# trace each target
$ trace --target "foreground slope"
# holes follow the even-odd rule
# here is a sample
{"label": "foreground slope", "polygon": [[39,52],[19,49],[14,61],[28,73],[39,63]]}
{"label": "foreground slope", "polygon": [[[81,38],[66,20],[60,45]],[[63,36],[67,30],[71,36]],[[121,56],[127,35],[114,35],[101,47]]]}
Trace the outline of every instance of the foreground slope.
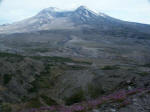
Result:
{"label": "foreground slope", "polygon": [[[129,104],[123,104],[123,106],[120,104],[122,100],[118,99],[115,100],[115,104],[112,102],[108,101],[102,104],[102,107],[95,107],[91,101],[92,109],[96,109],[101,112],[110,111],[115,109],[117,112],[121,112],[123,110],[126,112],[132,109],[132,112],[140,112],[140,108],[144,108],[144,112],[148,112],[148,105],[142,105],[142,100],[148,103],[150,98],[149,93],[143,93],[141,97],[139,96],[141,91],[137,92],[139,95],[135,94],[134,90],[138,88],[144,89],[145,88],[150,88],[150,68],[149,64],[144,64],[144,65],[131,62],[127,64],[122,62],[123,63],[118,64],[119,60],[113,63],[113,64],[105,61],[104,63],[102,60],[96,60],[96,63],[92,60],[80,59],[75,59],[59,57],[27,56],[23,56],[14,54],[4,53],[0,53],[0,72],[0,111],[5,112],[30,112],[30,109],[35,108],[38,110],[34,112],[48,112],[40,109],[39,108],[50,106],[58,105],[72,105],[77,103],[82,104],[83,101],[89,101],[94,99],[98,99],[103,96],[119,91],[122,89],[128,91],[132,91],[131,96],[127,97],[129,101]],[[138,100],[137,103],[141,106],[137,108],[138,111],[134,110],[136,107],[134,99]],[[64,109],[62,112],[66,112]],[[76,112],[75,110],[70,112]],[[120,105],[120,108],[117,107]]]}

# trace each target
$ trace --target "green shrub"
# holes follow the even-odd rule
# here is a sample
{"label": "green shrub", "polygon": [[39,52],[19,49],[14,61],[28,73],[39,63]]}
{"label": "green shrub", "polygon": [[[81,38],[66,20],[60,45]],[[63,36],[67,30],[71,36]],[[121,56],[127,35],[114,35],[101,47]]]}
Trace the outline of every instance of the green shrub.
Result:
{"label": "green shrub", "polygon": [[12,112],[12,109],[10,104],[8,103],[4,103],[0,106],[2,111],[3,112]]}
{"label": "green shrub", "polygon": [[69,98],[65,98],[66,105],[69,105],[80,102],[84,100],[85,100],[84,90],[83,92],[82,88],[78,88],[74,94],[70,97]]}
{"label": "green shrub", "polygon": [[32,87],[28,89],[28,93],[31,93],[38,92],[38,91],[37,87],[33,84],[32,83]]}
{"label": "green shrub", "polygon": [[103,67],[100,69],[105,70],[113,70],[120,69],[120,67],[114,65],[110,66],[111,65],[108,65]]}
{"label": "green shrub", "polygon": [[8,84],[11,79],[12,79],[12,75],[10,74],[6,74],[3,76],[4,84],[4,85]]}
{"label": "green shrub", "polygon": [[88,94],[89,94],[91,98],[96,98],[100,96],[102,94],[104,94],[104,92],[102,88],[98,85],[88,84]]}
{"label": "green shrub", "polygon": [[146,76],[150,74],[150,73],[146,72],[139,72],[141,73],[137,73],[142,76]]}
{"label": "green shrub", "polygon": [[71,65],[73,66],[68,66],[68,69],[73,70],[81,70],[86,69],[86,67],[78,65]]}
{"label": "green shrub", "polygon": [[141,65],[144,67],[150,67],[150,63],[148,64]]}
{"label": "green shrub", "polygon": [[29,89],[28,90],[29,93],[38,92],[38,90],[46,88],[48,89],[52,86],[52,82],[50,80],[48,76],[44,75],[41,76],[39,76],[35,78],[37,79],[32,82],[31,83],[32,87]]}
{"label": "green shrub", "polygon": [[27,106],[31,108],[38,108],[42,106],[43,106],[39,99],[39,97],[37,97],[30,99],[30,100]]}
{"label": "green shrub", "polygon": [[21,98],[22,102],[25,102],[29,100],[30,99],[26,96],[22,96]]}

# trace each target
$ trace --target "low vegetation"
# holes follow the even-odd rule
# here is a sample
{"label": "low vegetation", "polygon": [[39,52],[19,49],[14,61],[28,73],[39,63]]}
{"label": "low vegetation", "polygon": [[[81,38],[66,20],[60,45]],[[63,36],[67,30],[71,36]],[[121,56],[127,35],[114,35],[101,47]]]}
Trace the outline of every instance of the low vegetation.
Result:
{"label": "low vegetation", "polygon": [[150,88],[144,89],[146,88],[140,88],[142,89],[127,90],[129,91],[123,90],[121,90],[117,92],[110,94],[106,96],[100,97],[102,98],[96,98],[98,99],[83,102],[72,104],[74,105],[66,106],[61,106],[57,105],[59,106],[42,107],[38,109],[31,109],[35,111],[33,112],[37,112],[42,110],[43,111],[54,111],[69,112],[83,112],[97,108],[98,108],[102,105],[104,104],[115,103],[119,104],[118,107],[118,109],[126,106],[130,104],[130,100],[129,102],[128,97],[130,97],[130,96],[138,94],[142,92],[144,93],[148,93],[150,92]]}
{"label": "low vegetation", "polygon": [[89,94],[91,98],[96,98],[100,96],[100,95],[105,93],[101,86],[99,85],[88,84],[88,94]]}
{"label": "low vegetation", "polygon": [[150,63],[142,65],[144,67],[150,67]]}
{"label": "low vegetation", "polygon": [[1,112],[12,112],[12,108],[10,104],[8,103],[2,103],[0,106],[0,108]]}
{"label": "low vegetation", "polygon": [[108,65],[101,68],[103,70],[115,70],[120,69],[120,67],[115,65]]}
{"label": "low vegetation", "polygon": [[11,80],[13,75],[9,74],[4,74],[3,78],[4,82],[3,80],[4,85],[8,84],[10,80]]}
{"label": "low vegetation", "polygon": [[85,95],[83,90],[81,89],[83,88],[78,88],[74,94],[68,98],[65,98],[66,105],[70,105],[76,103],[78,103],[85,100]]}
{"label": "low vegetation", "polygon": [[137,73],[141,76],[145,76],[150,75],[150,73],[148,72],[139,72],[141,73]]}

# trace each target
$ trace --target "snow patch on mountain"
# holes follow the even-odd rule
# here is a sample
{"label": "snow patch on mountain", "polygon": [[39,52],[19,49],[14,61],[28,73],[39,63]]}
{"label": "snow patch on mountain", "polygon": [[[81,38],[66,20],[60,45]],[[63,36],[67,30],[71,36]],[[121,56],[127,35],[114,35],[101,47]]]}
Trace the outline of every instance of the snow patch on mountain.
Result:
{"label": "snow patch on mountain", "polygon": [[82,15],[86,16],[87,17],[92,17],[90,16],[94,17],[92,16],[98,16],[98,14],[92,11],[85,6],[81,6],[77,8],[76,11],[77,12]]}
{"label": "snow patch on mountain", "polygon": [[43,9],[43,11],[52,12],[59,12],[63,11],[55,7],[48,7],[50,8]]}

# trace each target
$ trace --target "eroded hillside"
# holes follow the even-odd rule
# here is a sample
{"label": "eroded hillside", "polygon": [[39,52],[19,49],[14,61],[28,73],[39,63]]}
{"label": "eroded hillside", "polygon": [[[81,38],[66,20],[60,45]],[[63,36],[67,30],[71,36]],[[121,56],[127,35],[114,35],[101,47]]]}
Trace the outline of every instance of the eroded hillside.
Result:
{"label": "eroded hillside", "polygon": [[83,101],[95,99],[106,94],[109,94],[120,89],[131,90],[135,88],[146,88],[150,86],[150,76],[149,78],[150,69],[149,64],[142,65],[134,64],[129,64],[121,63],[120,65],[107,63],[100,60],[81,59],[74,58],[74,59],[59,57],[52,57],[30,56],[23,56],[14,54],[4,53],[0,53],[0,66],[1,64],[0,71],[0,94],[1,106],[2,112],[19,112],[19,111],[33,108],[37,108],[45,106],[56,105],[69,105]]}

